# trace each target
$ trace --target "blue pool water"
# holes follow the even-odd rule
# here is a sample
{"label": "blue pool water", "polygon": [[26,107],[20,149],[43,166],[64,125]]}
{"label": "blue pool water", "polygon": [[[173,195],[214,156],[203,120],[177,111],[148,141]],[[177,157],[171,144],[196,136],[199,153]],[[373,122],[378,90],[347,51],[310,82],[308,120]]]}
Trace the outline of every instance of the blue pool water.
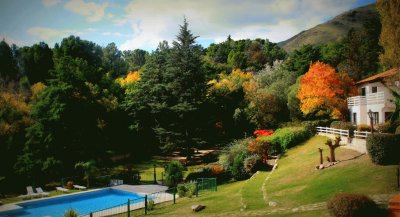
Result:
{"label": "blue pool water", "polygon": [[[35,201],[22,203],[17,204],[24,209],[8,213],[0,213],[0,217],[6,216],[9,217],[41,217],[45,216],[58,217],[63,216],[66,211],[71,208],[75,210],[80,214],[87,214],[94,211],[104,209],[124,203],[125,203],[130,199],[135,199],[143,197],[134,193],[113,189],[105,189],[96,191],[79,194],[65,196],[57,198],[51,198],[39,201]],[[135,202],[139,202],[144,200],[135,200]]]}

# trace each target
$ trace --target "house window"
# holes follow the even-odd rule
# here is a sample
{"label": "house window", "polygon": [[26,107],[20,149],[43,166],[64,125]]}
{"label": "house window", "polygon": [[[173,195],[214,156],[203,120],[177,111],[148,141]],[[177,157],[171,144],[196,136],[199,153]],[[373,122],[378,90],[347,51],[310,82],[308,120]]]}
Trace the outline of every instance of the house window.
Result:
{"label": "house window", "polygon": [[366,95],[366,88],[364,87],[362,88],[361,89],[361,95],[364,96]]}
{"label": "house window", "polygon": [[373,124],[375,125],[379,124],[379,112],[373,112]]}
{"label": "house window", "polygon": [[393,112],[385,112],[385,121],[389,121],[389,120],[393,114]]}
{"label": "house window", "polygon": [[377,86],[373,86],[375,87],[372,87],[372,93],[377,93]]}
{"label": "house window", "polygon": [[353,113],[353,124],[357,125],[357,113]]}

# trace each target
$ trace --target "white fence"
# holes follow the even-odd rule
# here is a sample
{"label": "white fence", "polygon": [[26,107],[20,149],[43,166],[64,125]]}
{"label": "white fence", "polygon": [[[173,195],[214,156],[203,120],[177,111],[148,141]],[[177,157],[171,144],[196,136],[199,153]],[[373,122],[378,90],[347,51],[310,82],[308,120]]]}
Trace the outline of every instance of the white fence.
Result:
{"label": "white fence", "polygon": [[318,133],[333,134],[342,136],[349,137],[349,130],[345,130],[333,128],[325,127],[317,127],[317,131]]}
{"label": "white fence", "polygon": [[365,139],[370,133],[371,135],[371,132],[365,131],[354,131],[354,137],[357,138],[363,138]]}
{"label": "white fence", "polygon": [[[349,137],[350,135],[350,131],[348,130],[339,129],[326,127],[317,127],[317,132],[319,133],[326,134],[341,135],[339,136]],[[371,134],[371,132],[365,131],[359,131],[355,130],[354,133],[353,137],[355,138],[359,138],[364,139],[370,134]]]}

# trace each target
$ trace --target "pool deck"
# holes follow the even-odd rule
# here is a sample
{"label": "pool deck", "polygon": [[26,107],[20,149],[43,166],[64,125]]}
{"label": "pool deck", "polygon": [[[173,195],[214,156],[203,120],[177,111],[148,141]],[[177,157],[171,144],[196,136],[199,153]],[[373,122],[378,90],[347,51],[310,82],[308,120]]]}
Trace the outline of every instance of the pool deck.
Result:
{"label": "pool deck", "polygon": [[74,193],[66,193],[66,194],[49,197],[36,198],[34,199],[21,201],[13,203],[8,204],[0,205],[0,215],[2,211],[3,212],[14,211],[20,209],[24,208],[20,206],[19,205],[19,204],[33,201],[37,201],[49,199],[62,197],[79,194],[84,194],[84,193],[96,191],[109,188],[114,189],[126,191],[139,194],[150,194],[166,190],[168,189],[168,187],[159,185],[132,185],[122,184],[124,185],[120,185],[106,188],[93,189]]}
{"label": "pool deck", "polygon": [[22,207],[17,205],[13,203],[14,204],[5,204],[0,206],[0,212],[14,211],[17,210],[24,208]]}
{"label": "pool deck", "polygon": [[130,192],[134,193],[145,194],[150,194],[158,192],[167,190],[168,188],[169,187],[158,185],[130,185],[122,184],[124,185],[120,185],[111,187],[113,189],[121,190]]}

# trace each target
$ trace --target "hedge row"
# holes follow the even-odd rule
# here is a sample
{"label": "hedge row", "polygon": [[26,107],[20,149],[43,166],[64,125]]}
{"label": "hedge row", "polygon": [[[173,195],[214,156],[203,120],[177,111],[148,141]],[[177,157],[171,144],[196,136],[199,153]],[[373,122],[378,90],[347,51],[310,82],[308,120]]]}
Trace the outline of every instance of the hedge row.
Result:
{"label": "hedge row", "polygon": [[367,136],[367,149],[369,154],[371,158],[374,163],[383,165],[390,164],[398,164],[400,161],[400,135],[377,133]]}
{"label": "hedge row", "polygon": [[378,216],[387,216],[387,212],[386,214],[384,209],[380,209],[374,201],[368,197],[363,195],[352,193],[338,193],[327,202],[327,207],[329,211],[333,217],[355,217]]}
{"label": "hedge row", "polygon": [[311,137],[312,136],[312,132],[311,132],[305,127],[287,127],[283,128],[280,128],[275,131],[273,135],[263,138],[268,141],[269,141],[273,150],[273,151],[278,152],[284,151],[301,143],[305,141]]}

